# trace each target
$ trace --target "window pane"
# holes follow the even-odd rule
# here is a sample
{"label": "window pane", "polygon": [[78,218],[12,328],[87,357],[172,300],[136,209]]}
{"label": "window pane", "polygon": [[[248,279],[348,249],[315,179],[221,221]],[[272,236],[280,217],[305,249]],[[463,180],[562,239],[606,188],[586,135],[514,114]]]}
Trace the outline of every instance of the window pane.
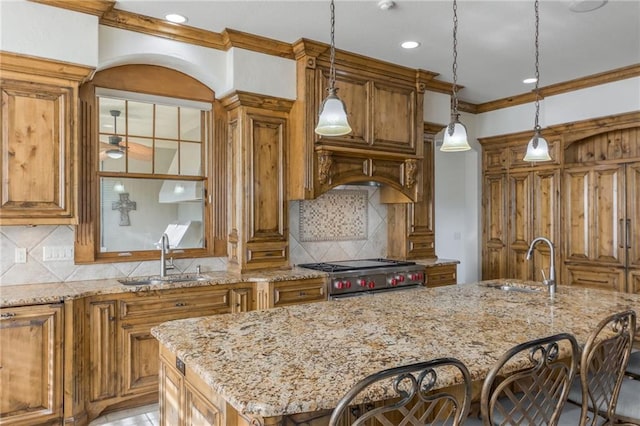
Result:
{"label": "window pane", "polygon": [[[105,98],[100,97],[99,100],[99,133],[104,134],[116,134],[116,128],[114,128],[114,123],[117,127],[117,133],[121,135],[125,135],[125,101],[117,99]],[[117,111],[112,115],[111,111]],[[114,114],[117,115],[114,122]]]}
{"label": "window pane", "polygon": [[128,101],[128,134],[132,136],[153,137],[153,104],[140,102]]}
{"label": "window pane", "polygon": [[204,210],[203,199],[203,182],[125,178],[100,178],[101,208],[101,252],[123,252],[143,250],[158,250],[162,233],[168,233],[171,248],[202,248],[204,239],[203,214]]}
{"label": "window pane", "polygon": [[201,150],[202,144],[198,143],[180,142],[180,175],[200,176],[203,175],[201,164]]}
{"label": "window pane", "polygon": [[156,138],[178,139],[178,107],[160,105],[156,105],[156,115],[155,122]]}
{"label": "window pane", "polygon": [[155,174],[171,174],[178,175],[178,143],[174,141],[170,141],[156,140],[155,147]]}
{"label": "window pane", "polygon": [[201,110],[191,108],[181,107],[180,110],[180,140],[201,141],[202,139],[202,135],[201,128],[202,130]]}
{"label": "window pane", "polygon": [[109,135],[100,135],[99,166],[99,171],[118,172],[125,172],[126,161],[123,148],[118,144],[109,143]]}
{"label": "window pane", "polygon": [[127,141],[128,172],[133,173],[152,173],[152,162],[153,154],[152,141],[148,139],[130,137]]}

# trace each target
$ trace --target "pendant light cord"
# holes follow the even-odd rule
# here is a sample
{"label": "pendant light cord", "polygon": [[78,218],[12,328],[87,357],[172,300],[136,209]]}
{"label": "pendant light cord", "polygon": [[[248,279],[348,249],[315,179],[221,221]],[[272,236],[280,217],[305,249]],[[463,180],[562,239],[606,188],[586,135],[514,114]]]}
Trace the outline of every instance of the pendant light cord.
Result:
{"label": "pendant light cord", "polygon": [[452,98],[453,109],[452,110],[452,115],[457,116],[458,114],[457,82],[457,30],[458,26],[457,7],[457,1],[453,0],[453,63],[452,67],[453,75]]}
{"label": "pendant light cord", "polygon": [[535,8],[535,80],[536,78],[535,87],[535,117],[534,130],[539,130],[539,0],[535,0],[534,6]]}
{"label": "pendant light cord", "polygon": [[331,17],[330,46],[330,65],[329,86],[330,91],[335,88],[335,53],[335,44],[334,40],[335,26],[335,10],[334,1],[332,0],[330,4]]}

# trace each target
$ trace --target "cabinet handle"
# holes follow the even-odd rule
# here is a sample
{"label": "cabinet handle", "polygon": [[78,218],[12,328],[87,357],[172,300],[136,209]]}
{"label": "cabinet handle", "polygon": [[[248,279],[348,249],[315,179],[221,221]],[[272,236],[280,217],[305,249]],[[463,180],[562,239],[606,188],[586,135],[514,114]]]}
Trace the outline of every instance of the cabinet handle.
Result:
{"label": "cabinet handle", "polygon": [[300,291],[299,294],[300,297],[303,297],[307,295],[307,293],[303,291]]}
{"label": "cabinet handle", "polygon": [[178,307],[182,307],[186,306],[186,303],[182,302],[179,302],[175,303],[175,306]]}
{"label": "cabinet handle", "polygon": [[624,224],[625,220],[623,219],[619,219],[619,231],[618,229],[619,248],[625,248],[625,238],[627,238],[622,236],[627,232],[623,231],[623,229]]}
{"label": "cabinet handle", "polygon": [[9,313],[4,313],[0,314],[0,318],[5,319],[7,319],[15,317],[16,314],[11,312],[7,312]]}
{"label": "cabinet handle", "polygon": [[625,234],[626,244],[626,248],[630,249],[631,247],[631,231],[631,219],[627,219],[626,222],[626,230]]}

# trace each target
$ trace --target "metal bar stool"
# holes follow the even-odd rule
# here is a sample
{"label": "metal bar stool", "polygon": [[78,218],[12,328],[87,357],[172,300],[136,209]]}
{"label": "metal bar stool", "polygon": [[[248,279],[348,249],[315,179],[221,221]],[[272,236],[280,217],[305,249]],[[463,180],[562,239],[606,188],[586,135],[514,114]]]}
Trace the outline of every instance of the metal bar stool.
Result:
{"label": "metal bar stool", "polygon": [[[626,398],[618,399],[632,347],[636,321],[636,313],[630,310],[610,315],[602,320],[588,339],[583,349],[580,365],[580,373],[572,385],[568,398],[570,403],[580,405],[581,415],[578,423],[563,412],[562,423],[568,425],[574,424],[594,426],[606,423],[615,424],[617,420],[616,407],[618,403],[627,407]],[[636,394],[634,407],[640,405],[640,394]],[[571,410],[568,405],[567,410]]]}
{"label": "metal bar stool", "polygon": [[[352,415],[352,426],[367,424],[380,424],[384,426],[407,425],[415,426],[431,424],[461,426],[469,411],[471,396],[471,380],[469,372],[463,363],[453,358],[441,358],[433,360],[382,370],[363,379],[351,388],[339,401],[330,418],[329,426],[336,426],[342,423],[344,416]],[[458,384],[462,384],[463,390],[462,397],[456,390]]]}
{"label": "metal bar stool", "polygon": [[533,425],[537,426],[548,425],[553,426],[557,425],[559,417],[567,398],[572,381],[576,374],[579,350],[575,339],[571,334],[564,333],[534,340],[517,345],[505,353],[490,370],[483,384],[480,403],[481,419],[469,418],[465,425]]}

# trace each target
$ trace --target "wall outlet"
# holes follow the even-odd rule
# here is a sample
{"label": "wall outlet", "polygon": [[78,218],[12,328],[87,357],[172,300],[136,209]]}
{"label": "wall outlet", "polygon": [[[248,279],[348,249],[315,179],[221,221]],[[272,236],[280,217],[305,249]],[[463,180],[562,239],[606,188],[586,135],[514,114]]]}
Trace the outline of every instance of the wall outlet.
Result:
{"label": "wall outlet", "polygon": [[44,246],[43,249],[43,261],[57,261],[74,260],[74,250],[73,246]]}
{"label": "wall outlet", "polygon": [[27,250],[26,248],[22,248],[16,247],[15,250],[15,263],[26,263],[27,261]]}
{"label": "wall outlet", "polygon": [[459,232],[454,232],[453,235],[453,239],[456,240],[461,240],[461,233]]}

